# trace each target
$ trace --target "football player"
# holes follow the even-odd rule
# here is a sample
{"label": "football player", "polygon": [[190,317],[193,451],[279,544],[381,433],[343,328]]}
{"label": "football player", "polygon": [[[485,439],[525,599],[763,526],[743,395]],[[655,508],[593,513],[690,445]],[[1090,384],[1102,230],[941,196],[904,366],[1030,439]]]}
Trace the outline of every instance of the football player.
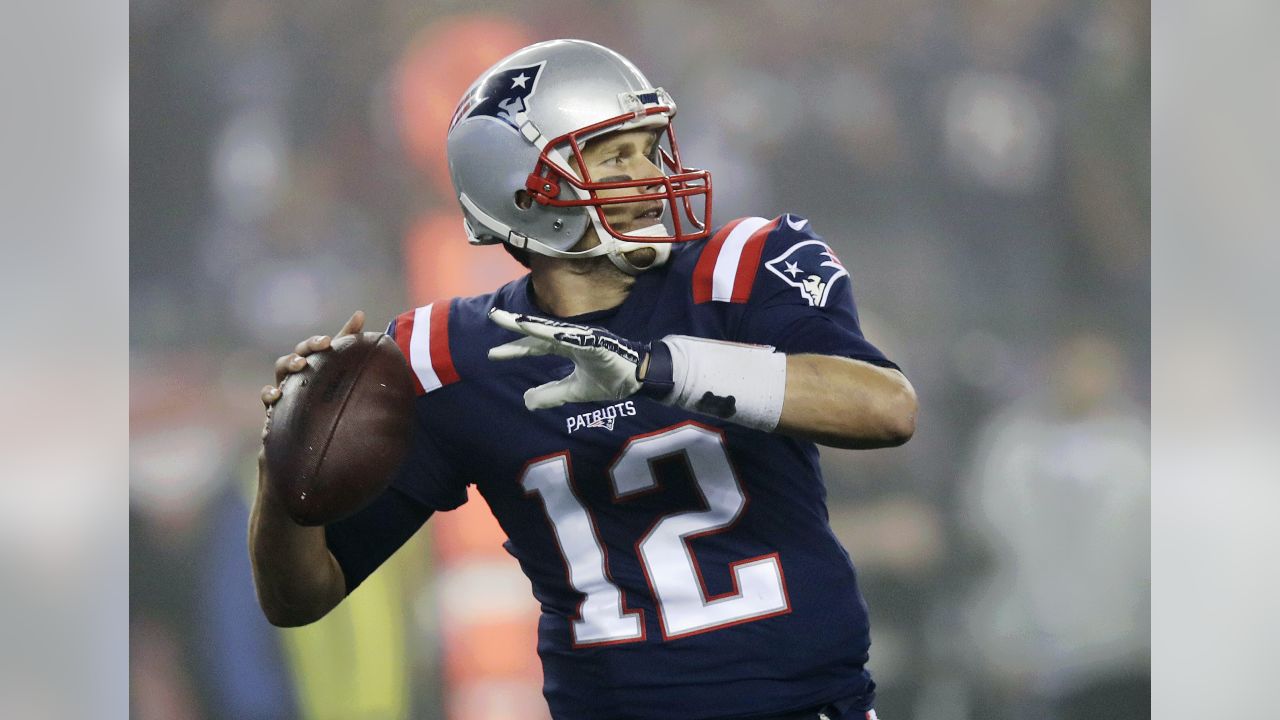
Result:
{"label": "football player", "polygon": [[[913,389],[895,364],[862,336],[847,271],[806,219],[791,215],[737,218],[715,229],[710,224],[712,186],[709,173],[684,165],[672,125],[676,103],[621,55],[588,41],[558,40],[523,48],[481,75],[461,101],[448,130],[449,165],[471,244],[505,244],[530,273],[484,296],[440,300],[398,316],[388,328],[413,368],[418,398],[413,450],[385,493],[355,516],[322,529],[296,526],[262,493],[252,518],[251,549],[261,605],[273,624],[311,623],[340,602],[433,515],[461,506],[473,484],[502,526],[542,608],[538,646],[551,713],[561,719],[873,718],[874,685],[868,672],[869,626],[853,565],[829,527],[816,443],[851,449],[899,446],[914,433],[917,404]],[[329,337],[305,340],[276,363],[276,383],[329,345]],[[360,332],[364,315],[356,313],[341,333]],[[276,385],[261,393],[268,408],[280,397]]]}

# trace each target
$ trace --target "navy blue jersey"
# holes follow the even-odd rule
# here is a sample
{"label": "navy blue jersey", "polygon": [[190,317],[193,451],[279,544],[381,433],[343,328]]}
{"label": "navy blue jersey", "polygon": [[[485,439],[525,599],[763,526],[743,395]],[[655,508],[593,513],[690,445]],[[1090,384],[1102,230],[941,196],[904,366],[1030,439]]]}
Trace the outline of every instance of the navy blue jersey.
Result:
{"label": "navy blue jersey", "polygon": [[[407,504],[421,509],[420,518],[464,504],[468,485],[476,486],[508,537],[507,547],[529,578],[542,608],[538,648],[544,667],[545,695],[556,718],[734,718],[797,710],[852,696],[869,709],[873,685],[864,667],[868,657],[868,620],[850,559],[830,529],[816,447],[810,442],[754,430],[636,396],[622,401],[572,404],[530,412],[521,400],[525,390],[569,374],[572,362],[556,355],[492,363],[485,354],[492,348],[519,337],[486,319],[489,308],[540,315],[527,275],[488,295],[443,301],[400,315],[389,329],[413,366],[419,395],[414,450],[384,499],[344,527],[376,527],[370,517]],[[639,275],[626,301],[616,308],[570,318],[636,341],[653,341],[671,334],[771,345],[785,353],[824,353],[895,367],[861,335],[848,273],[803,218],[785,215],[775,219],[745,218],[728,224],[707,240],[676,246],[667,266]],[[395,548],[349,540],[356,532],[332,530],[329,540],[352,586]]]}

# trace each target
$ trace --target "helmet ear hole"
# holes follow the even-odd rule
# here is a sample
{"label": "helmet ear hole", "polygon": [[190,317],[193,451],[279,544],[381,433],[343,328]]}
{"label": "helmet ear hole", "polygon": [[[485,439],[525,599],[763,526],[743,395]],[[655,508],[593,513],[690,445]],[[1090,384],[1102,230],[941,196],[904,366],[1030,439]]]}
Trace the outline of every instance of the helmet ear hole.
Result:
{"label": "helmet ear hole", "polygon": [[513,197],[515,205],[522,210],[529,210],[534,202],[530,194],[524,189],[520,189],[515,192]]}

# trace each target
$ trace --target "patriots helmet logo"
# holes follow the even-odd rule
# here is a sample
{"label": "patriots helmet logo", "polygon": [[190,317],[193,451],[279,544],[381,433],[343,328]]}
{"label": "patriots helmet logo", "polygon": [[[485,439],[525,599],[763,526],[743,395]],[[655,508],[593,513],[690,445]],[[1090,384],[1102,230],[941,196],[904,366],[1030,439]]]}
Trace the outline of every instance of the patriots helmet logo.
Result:
{"label": "patriots helmet logo", "polygon": [[775,275],[791,286],[796,288],[811,306],[825,307],[836,281],[848,275],[847,270],[826,243],[819,240],[806,240],[793,245],[780,255],[767,262],[766,266]]}
{"label": "patriots helmet logo", "polygon": [[538,78],[545,64],[545,61],[532,65],[507,69],[494,74],[468,92],[459,103],[449,124],[449,131],[466,119],[481,117],[493,118],[507,125],[515,132],[519,132],[517,116],[527,111],[527,102],[536,90]]}

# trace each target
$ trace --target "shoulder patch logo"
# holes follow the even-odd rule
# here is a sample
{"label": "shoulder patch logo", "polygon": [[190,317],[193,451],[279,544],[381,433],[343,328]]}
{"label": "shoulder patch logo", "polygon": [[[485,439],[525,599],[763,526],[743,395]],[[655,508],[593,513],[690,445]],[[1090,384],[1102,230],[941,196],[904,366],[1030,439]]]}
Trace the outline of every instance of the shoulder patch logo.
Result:
{"label": "shoulder patch logo", "polygon": [[766,265],[770,271],[789,285],[796,288],[811,306],[825,307],[832,287],[839,278],[847,276],[847,270],[825,242],[817,240],[807,240],[795,244],[780,255],[768,261]]}
{"label": "shoulder patch logo", "polygon": [[449,126],[450,131],[463,120],[478,117],[488,117],[504,123],[515,131],[519,130],[519,116],[528,110],[528,100],[535,94],[538,78],[546,61],[537,64],[509,69],[491,76],[482,84],[475,87],[462,99],[454,113]]}

